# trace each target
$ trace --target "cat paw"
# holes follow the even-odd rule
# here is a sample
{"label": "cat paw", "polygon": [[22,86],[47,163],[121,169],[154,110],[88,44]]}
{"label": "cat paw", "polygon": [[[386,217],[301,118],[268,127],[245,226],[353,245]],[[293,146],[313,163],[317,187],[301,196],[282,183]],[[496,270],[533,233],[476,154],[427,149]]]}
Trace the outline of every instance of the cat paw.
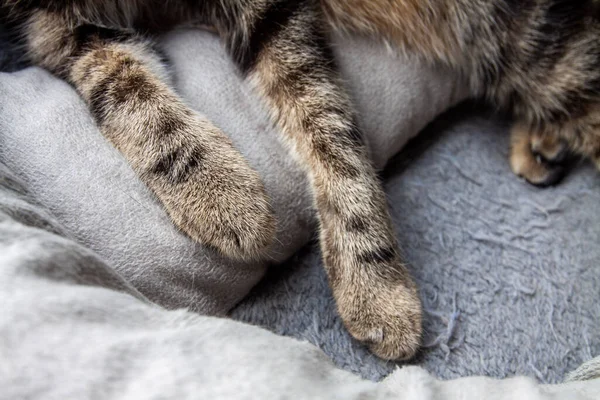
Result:
{"label": "cat paw", "polygon": [[415,285],[407,278],[400,281],[393,279],[389,280],[381,278],[365,279],[360,286],[346,292],[346,295],[338,296],[338,308],[342,319],[349,333],[356,339],[364,344],[377,356],[386,360],[404,360],[412,358],[420,348],[422,329],[422,312],[421,303]]}
{"label": "cat paw", "polygon": [[217,250],[225,256],[240,260],[256,260],[265,256],[274,239],[276,227],[274,215],[261,178],[229,141],[216,134],[209,140],[201,140],[194,136],[184,138],[175,150],[163,153],[143,174],[144,179],[162,203],[174,223],[185,233],[193,239],[209,247]]}
{"label": "cat paw", "polygon": [[569,150],[566,142],[555,136],[551,135],[543,135],[538,133],[532,132],[523,125],[518,124],[513,127],[511,135],[510,165],[513,172],[518,176],[522,177],[532,184],[539,187],[547,187],[559,183],[566,174],[567,170],[567,163],[569,156]]}

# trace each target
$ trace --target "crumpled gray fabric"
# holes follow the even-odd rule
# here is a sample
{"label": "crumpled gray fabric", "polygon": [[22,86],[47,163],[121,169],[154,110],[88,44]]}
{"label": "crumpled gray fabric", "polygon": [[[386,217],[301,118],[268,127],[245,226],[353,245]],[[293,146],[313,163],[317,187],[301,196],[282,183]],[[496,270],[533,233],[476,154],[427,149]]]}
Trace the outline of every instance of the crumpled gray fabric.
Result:
{"label": "crumpled gray fabric", "polygon": [[69,238],[64,227],[29,195],[23,182],[0,162],[0,301],[3,308],[0,314],[0,399],[224,399],[399,399],[412,400],[497,399],[543,400],[547,399],[592,400],[600,393],[600,379],[558,385],[540,385],[527,377],[495,382],[488,378],[470,378],[449,382],[438,381],[422,369],[415,367],[398,370],[380,384],[367,381],[335,367],[324,354],[315,347],[259,328],[226,319],[204,316],[184,310],[167,310],[150,302],[93,252]]}

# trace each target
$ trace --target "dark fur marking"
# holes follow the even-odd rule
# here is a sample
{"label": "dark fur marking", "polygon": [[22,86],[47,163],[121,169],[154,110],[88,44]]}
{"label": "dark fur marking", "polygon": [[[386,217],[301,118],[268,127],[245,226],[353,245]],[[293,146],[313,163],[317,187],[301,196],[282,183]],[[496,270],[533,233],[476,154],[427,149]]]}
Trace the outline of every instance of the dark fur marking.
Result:
{"label": "dark fur marking", "polygon": [[135,99],[136,101],[145,102],[153,100],[156,95],[156,86],[149,82],[145,71],[141,70],[137,71],[126,71],[122,68],[121,73],[121,77],[117,79],[113,88],[112,95],[115,102],[120,103]]}
{"label": "dark fur marking", "polygon": [[169,175],[172,170],[174,169],[174,165],[177,159],[180,150],[176,150],[166,154],[161,157],[151,169],[151,172],[158,175]]}
{"label": "dark fur marking", "polygon": [[346,225],[346,229],[350,232],[360,233],[364,233],[367,232],[370,225],[369,221],[365,218],[360,216],[353,216],[347,221]]}
{"label": "dark fur marking", "polygon": [[[244,32],[233,32],[230,45],[233,57],[243,72],[246,73],[254,68],[258,57],[262,49],[287,26],[290,20],[297,13],[303,9],[306,2],[305,0],[277,0],[270,2],[267,8],[254,22],[248,33],[249,38],[249,42],[246,46],[241,42]],[[243,29],[243,27],[237,27],[233,29]]]}
{"label": "dark fur marking", "polygon": [[74,30],[73,35],[77,43],[79,48],[83,48],[91,42],[99,40],[109,42],[122,42],[132,38],[132,34],[122,30],[106,28],[88,24],[79,26]]}
{"label": "dark fur marking", "polygon": [[189,179],[191,172],[199,166],[203,159],[203,148],[197,147],[190,151],[186,151],[185,146],[181,147],[162,156],[151,169],[151,172],[156,175],[163,175],[173,184],[183,183]]}
{"label": "dark fur marking", "polygon": [[99,81],[91,90],[89,97],[89,104],[90,110],[99,125],[102,125],[106,118],[107,114],[106,108],[112,99],[111,94],[112,96],[111,90],[115,83],[118,83],[124,70],[133,64],[133,60],[126,59],[121,61],[117,67],[110,74]]}
{"label": "dark fur marking", "polygon": [[93,88],[90,93],[89,100],[89,108],[94,118],[99,125],[103,124],[107,116],[106,104],[107,104],[109,98],[108,93],[110,86],[114,81],[116,74],[111,74],[98,82]]}
{"label": "dark fur marking", "polygon": [[322,134],[318,134],[313,136],[312,144],[317,158],[322,162],[328,166],[328,168],[338,175],[347,178],[355,178],[360,175],[360,171],[354,166],[348,163],[345,156],[341,152],[349,150],[342,146],[336,138],[330,138]]}
{"label": "dark fur marking", "polygon": [[159,136],[166,137],[171,135],[176,132],[183,130],[186,126],[186,123],[176,114],[165,110],[161,112],[159,120],[158,119],[156,130],[157,130],[156,135]]}
{"label": "dark fur marking", "polygon": [[542,24],[536,29],[535,46],[535,50],[528,55],[525,66],[526,71],[536,65],[543,64],[546,68],[550,67],[560,60],[565,54],[571,45],[570,41],[581,33],[585,29],[582,23],[584,16],[582,13],[585,9],[584,5],[568,0],[554,0],[546,7]]}
{"label": "dark fur marking", "polygon": [[394,260],[397,255],[394,249],[390,247],[381,247],[376,250],[364,252],[358,256],[358,261],[364,263],[370,264],[387,263]]}
{"label": "dark fur marking", "polygon": [[[300,92],[307,84],[322,80],[327,81],[331,80],[333,75],[338,69],[332,49],[326,38],[326,33],[318,31],[317,27],[307,27],[303,39],[297,39],[301,42],[306,53],[302,61],[295,60],[294,64],[288,63],[286,66],[286,73],[282,80],[286,87],[295,88],[294,90]],[[312,78],[310,81],[306,78]]]}

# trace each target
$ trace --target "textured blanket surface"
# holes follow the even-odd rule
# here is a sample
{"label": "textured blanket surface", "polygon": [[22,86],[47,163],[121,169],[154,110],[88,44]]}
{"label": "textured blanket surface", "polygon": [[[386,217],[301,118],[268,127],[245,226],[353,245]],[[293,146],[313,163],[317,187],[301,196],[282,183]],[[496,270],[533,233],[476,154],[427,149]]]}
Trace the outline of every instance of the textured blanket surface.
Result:
{"label": "textured blanket surface", "polygon": [[[600,353],[600,285],[597,244],[600,238],[600,178],[590,167],[582,166],[557,188],[538,191],[511,175],[506,163],[507,141],[506,124],[463,107],[441,117],[385,171],[387,191],[398,235],[420,288],[426,311],[425,349],[416,362],[443,378],[482,374],[498,377],[522,374],[547,382],[559,382],[565,373]],[[168,308],[186,307],[204,314],[221,315],[242,299],[263,275],[267,266],[232,264],[188,240],[174,229],[157,202],[135,177],[119,154],[104,141],[81,101],[70,87],[36,68],[0,76],[0,159],[60,227],[62,234],[93,251],[96,256],[114,269],[114,287]],[[273,261],[284,261],[314,235],[314,222],[303,174],[281,146],[259,103],[233,70],[217,40],[209,34],[184,32],[164,38],[164,46],[171,60],[179,92],[192,107],[207,115],[225,130],[263,176],[280,221],[279,247],[273,251]],[[376,164],[381,166],[435,116],[462,98],[461,84],[449,72],[426,69],[370,43],[341,40],[336,51],[357,106]],[[272,267],[266,279],[231,313],[234,318],[315,343],[340,366],[375,381],[392,371],[395,364],[379,361],[347,336],[336,313],[315,246],[304,250],[283,265]],[[1,51],[0,63],[6,71],[14,65],[12,59],[7,64]],[[32,246],[19,257],[37,253],[38,247]],[[96,282],[95,274],[83,274]],[[47,291],[60,293],[54,285]]]}
{"label": "textured blanket surface", "polygon": [[[386,187],[398,235],[420,288],[425,307],[425,351],[415,362],[447,379],[478,374],[500,377],[522,374],[553,382],[559,381],[570,369],[600,353],[600,276],[598,246],[600,235],[600,180],[595,169],[580,165],[559,187],[542,190],[530,186],[512,176],[506,161],[508,148],[507,126],[483,113],[474,114],[470,107],[461,107],[444,115],[424,132],[420,142],[409,145],[388,167]],[[317,250],[316,246],[273,271],[232,314],[238,319],[260,324],[275,332],[308,340],[318,345],[341,366],[371,379],[379,379],[393,370],[394,364],[378,360],[349,338],[336,314]]]}
{"label": "textured blanket surface", "polygon": [[491,400],[506,400],[517,398],[527,400],[595,400],[600,390],[600,379],[584,380],[599,373],[598,360],[576,373],[572,382],[556,385],[541,385],[532,379],[521,377],[500,381],[482,377],[446,382],[438,381],[421,368],[414,367],[398,370],[381,383],[370,382],[335,367],[327,357],[314,346],[274,334],[269,331],[227,319],[203,316],[185,310],[169,311],[150,302],[92,251],[68,238],[67,229],[29,194],[24,183],[0,162],[0,298],[3,308],[0,317],[0,399],[224,399],[321,399],[476,400],[484,397]]}

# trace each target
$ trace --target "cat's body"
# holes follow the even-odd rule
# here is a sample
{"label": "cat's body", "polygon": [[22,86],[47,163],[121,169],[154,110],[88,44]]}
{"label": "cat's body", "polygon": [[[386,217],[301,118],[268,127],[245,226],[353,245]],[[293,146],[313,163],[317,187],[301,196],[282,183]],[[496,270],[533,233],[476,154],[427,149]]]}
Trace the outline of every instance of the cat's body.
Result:
{"label": "cat's body", "polygon": [[236,65],[262,95],[292,151],[307,170],[321,227],[320,238],[326,269],[341,316],[352,335],[366,343],[381,357],[392,359],[410,357],[418,349],[421,326],[421,311],[417,293],[400,257],[382,191],[357,128],[351,102],[341,86],[328,42],[330,29],[350,30],[387,39],[431,61],[449,64],[467,77],[473,96],[483,96],[515,113],[519,121],[513,136],[512,168],[540,184],[552,179],[552,170],[536,153],[552,161],[558,157],[564,140],[576,152],[598,159],[600,151],[600,59],[599,27],[595,1],[532,0],[173,0],[164,2],[151,0],[0,0],[0,6],[20,28],[31,60],[70,82],[86,101],[104,135],[121,151],[142,180],[152,189],[177,225],[191,237],[236,258],[257,258],[267,253],[276,225],[261,180],[218,128],[185,106],[169,85],[169,75],[151,41],[140,33],[155,32],[179,24],[202,24],[214,27],[225,42]]}
{"label": "cat's body", "polygon": [[322,0],[324,8],[338,29],[351,30],[385,38],[433,62],[441,62],[456,69],[467,79],[472,96],[485,98],[499,108],[510,112],[518,119],[513,129],[511,166],[516,174],[524,176],[530,182],[541,186],[555,183],[562,173],[559,162],[563,161],[566,150],[591,158],[600,167],[600,2],[593,0],[574,1],[568,0],[436,0],[417,1],[397,0]]}

